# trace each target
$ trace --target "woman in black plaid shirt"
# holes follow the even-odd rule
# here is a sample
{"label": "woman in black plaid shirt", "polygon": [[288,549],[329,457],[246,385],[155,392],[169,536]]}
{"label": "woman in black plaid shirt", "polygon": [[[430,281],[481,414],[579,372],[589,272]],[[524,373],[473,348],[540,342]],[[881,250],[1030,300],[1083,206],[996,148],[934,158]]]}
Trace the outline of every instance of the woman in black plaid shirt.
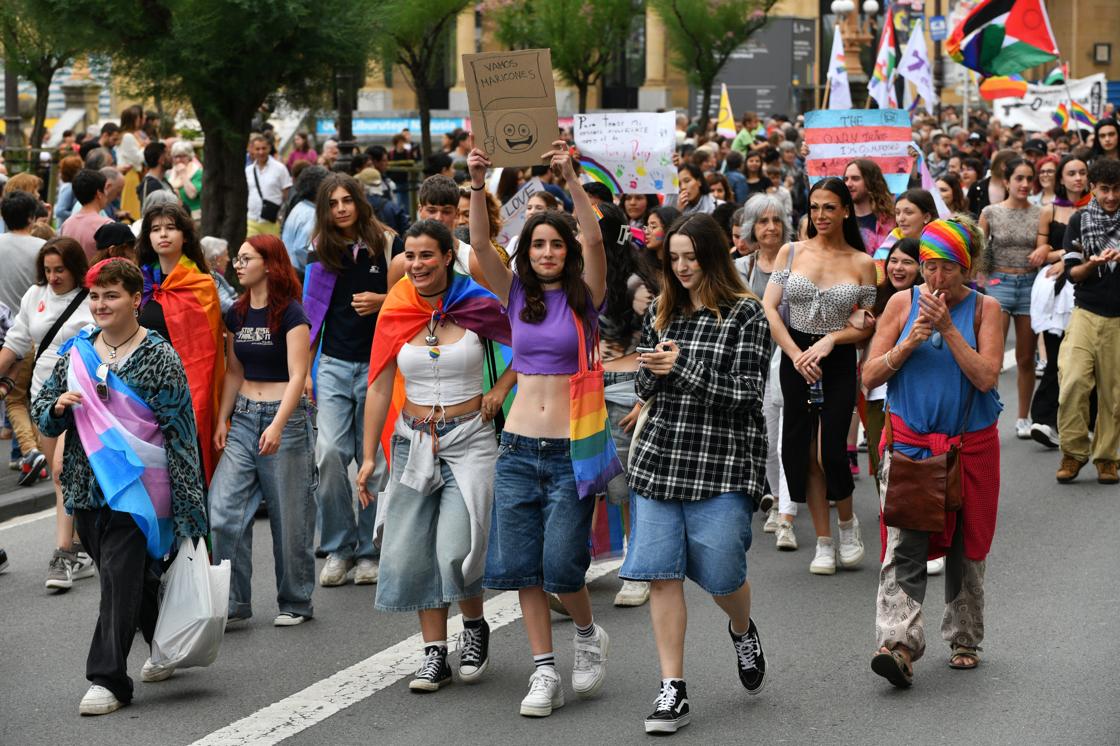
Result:
{"label": "woman in black plaid shirt", "polygon": [[762,401],[768,368],[769,328],[760,300],[744,286],[733,265],[724,233],[709,215],[695,214],[678,219],[666,236],[662,291],[646,316],[641,337],[637,393],[650,412],[631,448],[629,479],[635,510],[629,551],[619,577],[651,582],[651,614],[663,682],[652,714],[645,719],[646,732],[673,732],[690,721],[683,666],[686,611],[682,581],[687,576],[707,591],[727,614],[739,679],[751,695],[762,689],[765,665],[757,628],[750,617],[750,587],[746,579],[746,553],[751,543],[751,518],[762,493],[767,449]]}

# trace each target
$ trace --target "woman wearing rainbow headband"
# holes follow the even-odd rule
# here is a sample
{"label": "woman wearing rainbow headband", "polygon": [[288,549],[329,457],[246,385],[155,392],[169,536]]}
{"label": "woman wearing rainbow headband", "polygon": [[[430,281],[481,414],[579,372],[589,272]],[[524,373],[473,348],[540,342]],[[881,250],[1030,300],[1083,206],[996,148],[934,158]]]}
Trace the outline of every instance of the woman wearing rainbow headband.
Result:
{"label": "woman wearing rainbow headband", "polygon": [[[163,337],[139,325],[137,318],[144,282],[140,269],[126,259],[112,258],[94,265],[86,275],[90,309],[99,329],[82,331],[59,349],[60,358],[32,405],[32,414],[43,435],[56,438],[67,432],[61,481],[66,510],[73,514],[77,532],[99,571],[101,586],[100,612],[87,660],[86,677],[92,684],[78,707],[82,715],[108,714],[131,702],[134,686],[126,671],[129,652],[137,627],[150,644],[157,620],[159,579],[154,569],[170,551],[174,536],[192,539],[208,532],[196,428],[187,376],[180,358]],[[155,665],[149,660],[140,672],[143,682],[167,679],[174,669]]]}
{"label": "woman wearing rainbow headband", "polygon": [[994,533],[999,491],[999,441],[996,423],[1002,407],[996,390],[1003,357],[1003,336],[998,301],[968,289],[974,258],[982,253],[983,236],[969,219],[957,216],[950,220],[934,220],[923,230],[919,252],[925,284],[891,297],[879,322],[863,372],[865,385],[872,387],[886,383],[889,426],[882,443],[914,460],[946,453],[952,445],[960,444],[962,509],[946,514],[945,530],[939,534],[886,527],[883,538],[884,554],[877,600],[876,630],[878,650],[872,661],[872,670],[900,688],[912,684],[912,663],[923,655],[925,644],[922,611],[926,587],[926,560],[946,556],[946,609],[941,633],[951,647],[949,666],[963,670],[977,667],[984,630],[983,618],[985,561]]}

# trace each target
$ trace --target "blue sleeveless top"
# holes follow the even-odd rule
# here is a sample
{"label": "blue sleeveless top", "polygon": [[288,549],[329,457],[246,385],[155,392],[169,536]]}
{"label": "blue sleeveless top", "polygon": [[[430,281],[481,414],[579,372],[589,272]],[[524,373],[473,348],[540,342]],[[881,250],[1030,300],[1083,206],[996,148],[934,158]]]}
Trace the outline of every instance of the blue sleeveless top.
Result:
{"label": "blue sleeveless top", "polygon": [[[971,432],[985,429],[997,420],[1002,407],[996,388],[986,393],[975,389],[955,360],[947,343],[942,341],[940,348],[934,346],[932,334],[910,356],[888,383],[887,399],[892,413],[900,416],[910,429],[921,434],[937,433],[954,436],[962,431]],[[950,309],[951,320],[968,344],[975,349],[974,315],[978,294],[974,292]],[[905,338],[917,317],[920,308],[917,299],[918,287],[913,287],[909,317],[899,339]],[[967,425],[961,428],[969,390],[975,391]]]}

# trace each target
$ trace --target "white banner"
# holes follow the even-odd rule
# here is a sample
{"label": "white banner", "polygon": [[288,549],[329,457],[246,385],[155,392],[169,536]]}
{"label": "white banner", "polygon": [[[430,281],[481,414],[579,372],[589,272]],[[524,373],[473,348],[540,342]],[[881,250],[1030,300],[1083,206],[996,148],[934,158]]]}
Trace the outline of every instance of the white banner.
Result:
{"label": "white banner", "polygon": [[497,244],[505,248],[513,236],[519,235],[527,218],[526,209],[529,199],[535,194],[545,189],[539,177],[534,177],[522,185],[518,191],[501,208],[501,222],[502,226],[496,239]]}
{"label": "white banner", "polygon": [[[1030,84],[1024,98],[1000,98],[993,101],[993,115],[1005,126],[1021,125],[1028,131],[1045,131],[1057,126],[1052,117],[1060,103],[1068,104],[1070,95],[1078,103],[1085,107],[1097,119],[1102,115],[1107,96],[1107,78],[1102,72],[1085,78],[1069,80],[1068,85],[1044,85]],[[1083,124],[1070,121],[1070,129],[1076,126],[1083,129],[1089,129]]]}
{"label": "white banner", "polygon": [[580,152],[580,165],[586,178],[605,184],[614,194],[633,193],[653,193],[670,194],[678,192],[677,168],[672,164],[672,155],[675,148],[675,110],[657,113],[642,112],[575,114],[573,118],[573,131],[576,145]]}

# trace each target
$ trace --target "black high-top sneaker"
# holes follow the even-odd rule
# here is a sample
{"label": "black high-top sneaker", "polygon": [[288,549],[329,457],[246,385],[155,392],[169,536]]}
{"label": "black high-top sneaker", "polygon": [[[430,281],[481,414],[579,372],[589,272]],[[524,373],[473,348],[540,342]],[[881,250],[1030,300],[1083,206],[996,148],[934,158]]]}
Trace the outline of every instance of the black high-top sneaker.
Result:
{"label": "black high-top sneaker", "polygon": [[655,701],[655,710],[651,715],[647,716],[644,722],[646,733],[675,733],[690,722],[690,711],[685,682],[679,678],[666,682],[662,682],[659,694]]}

